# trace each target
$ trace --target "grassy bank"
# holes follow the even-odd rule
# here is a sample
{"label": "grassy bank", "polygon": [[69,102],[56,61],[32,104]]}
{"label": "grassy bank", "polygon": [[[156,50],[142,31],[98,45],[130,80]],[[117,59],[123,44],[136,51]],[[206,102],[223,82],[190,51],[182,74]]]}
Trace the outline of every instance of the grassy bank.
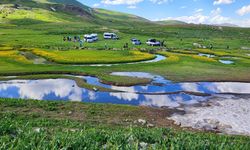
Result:
{"label": "grassy bank", "polygon": [[146,60],[154,59],[155,56],[147,53],[143,53],[139,51],[134,51],[120,50],[116,51],[98,50],[70,50],[66,51],[40,50],[36,49],[31,51],[37,55],[41,56],[53,62],[65,64],[98,64],[119,63],[124,63],[141,61]]}
{"label": "grassy bank", "polygon": [[[250,148],[250,141],[249,137],[220,135],[212,133],[206,133],[188,130],[183,130],[172,124],[172,121],[165,119],[174,112],[173,110],[141,107],[101,104],[90,104],[67,102],[53,102],[11,99],[0,99],[0,149],[77,149],[81,148],[92,149],[136,149],[144,147],[150,149],[238,149],[246,150]],[[146,121],[145,124],[138,122],[138,118]]]}

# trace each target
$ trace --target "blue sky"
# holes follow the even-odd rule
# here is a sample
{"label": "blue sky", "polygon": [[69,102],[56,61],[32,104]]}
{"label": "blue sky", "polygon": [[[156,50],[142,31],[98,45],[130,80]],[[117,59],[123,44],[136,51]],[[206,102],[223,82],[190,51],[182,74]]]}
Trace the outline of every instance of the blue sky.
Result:
{"label": "blue sky", "polygon": [[93,7],[102,8],[117,11],[133,14],[146,18],[150,20],[179,20],[191,23],[213,24],[230,23],[240,25],[238,26],[250,27],[250,0],[77,0],[84,4]]}

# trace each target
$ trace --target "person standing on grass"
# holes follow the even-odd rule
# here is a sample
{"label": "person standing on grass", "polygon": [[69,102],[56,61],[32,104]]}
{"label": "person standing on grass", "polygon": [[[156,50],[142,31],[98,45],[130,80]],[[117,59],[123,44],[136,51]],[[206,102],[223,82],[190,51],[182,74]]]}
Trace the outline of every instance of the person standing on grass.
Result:
{"label": "person standing on grass", "polygon": [[81,39],[79,35],[77,36],[77,40],[79,43]]}
{"label": "person standing on grass", "polygon": [[108,46],[107,48],[107,43],[105,43],[105,50],[107,50]]}
{"label": "person standing on grass", "polygon": [[77,40],[77,36],[74,36],[74,42],[78,41]]}
{"label": "person standing on grass", "polygon": [[83,40],[80,40],[79,43],[80,44],[80,48],[83,47]]}

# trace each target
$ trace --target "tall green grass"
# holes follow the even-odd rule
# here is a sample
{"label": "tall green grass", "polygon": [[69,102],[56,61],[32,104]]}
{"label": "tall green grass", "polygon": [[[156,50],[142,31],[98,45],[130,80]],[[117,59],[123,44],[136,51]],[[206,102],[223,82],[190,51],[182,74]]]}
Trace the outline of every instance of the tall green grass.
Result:
{"label": "tall green grass", "polygon": [[[111,126],[100,120],[93,123],[67,117],[58,119],[49,117],[46,115],[58,112],[65,108],[70,110],[73,106],[76,111],[81,107],[84,106],[85,111],[89,109],[94,108],[95,113],[88,114],[92,117],[98,119],[98,115],[103,114],[105,110],[102,110],[108,105],[86,104],[79,104],[60,102],[28,101],[20,100],[0,99],[0,149],[81,149],[129,149],[167,149],[192,149],[190,150],[205,149],[232,150],[238,149],[243,150],[248,150],[250,147],[250,141],[249,137],[220,135],[212,133],[208,133],[189,131],[176,130],[168,128],[155,128],[137,127],[133,125],[125,127],[118,125],[113,125]],[[117,107],[122,107],[123,111],[133,111],[140,108],[135,107],[115,106],[110,105],[110,110],[104,114],[111,113]],[[4,111],[4,107],[17,110],[15,112]],[[43,113],[34,113],[41,109],[45,112]],[[32,109],[29,111],[26,109]]]}

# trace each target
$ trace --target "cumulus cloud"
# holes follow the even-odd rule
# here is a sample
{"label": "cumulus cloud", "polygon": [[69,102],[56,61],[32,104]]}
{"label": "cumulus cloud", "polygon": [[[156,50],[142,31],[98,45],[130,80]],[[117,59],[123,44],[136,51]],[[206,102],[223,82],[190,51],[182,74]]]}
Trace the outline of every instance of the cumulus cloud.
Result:
{"label": "cumulus cloud", "polygon": [[160,19],[161,20],[176,20],[183,21],[188,23],[201,24],[221,24],[226,22],[227,23],[233,23],[235,22],[231,19],[227,17],[225,17],[221,15],[222,11],[221,8],[218,8],[211,11],[210,14],[206,15],[203,14],[203,9],[199,9],[195,10],[194,14],[190,16],[171,17]]}
{"label": "cumulus cloud", "polygon": [[102,0],[101,3],[108,5],[120,5],[124,4],[127,5],[135,5],[145,0]]}
{"label": "cumulus cloud", "polygon": [[226,4],[230,4],[234,2],[234,0],[215,0],[213,4],[215,5]]}
{"label": "cumulus cloud", "polygon": [[100,4],[98,3],[94,3],[96,4],[93,4],[94,9],[95,8],[100,6]]}
{"label": "cumulus cloud", "polygon": [[244,6],[238,10],[237,11],[236,13],[240,15],[241,16],[245,15],[249,13],[250,13],[250,5],[246,5],[248,6]]}
{"label": "cumulus cloud", "polygon": [[52,94],[60,98],[67,98],[70,100],[77,101],[81,101],[82,99],[82,95],[83,91],[79,88],[73,88],[78,86],[76,84],[74,81],[62,79],[47,79],[45,80],[41,80],[29,81],[23,80],[25,81],[13,80],[12,82],[0,85],[0,90],[5,89],[12,88],[14,87],[18,89],[18,94],[20,98],[35,99],[42,100],[43,98],[44,100],[47,95]]}
{"label": "cumulus cloud", "polygon": [[132,9],[136,9],[138,7],[134,5],[131,5],[126,8]]}
{"label": "cumulus cloud", "polygon": [[194,12],[198,13],[203,12],[203,9],[199,8],[201,9],[198,9]]}
{"label": "cumulus cloud", "polygon": [[145,95],[145,100],[141,101],[140,104],[140,105],[149,106],[153,106],[162,107],[164,106],[173,108],[181,106],[180,105],[180,104],[172,99],[171,98],[170,96],[166,95]]}
{"label": "cumulus cloud", "polygon": [[164,3],[174,1],[172,0],[149,0],[152,2],[156,4],[163,4]]}
{"label": "cumulus cloud", "polygon": [[139,95],[134,93],[111,93],[108,95],[113,96],[121,100],[129,101],[136,100],[139,98]]}

